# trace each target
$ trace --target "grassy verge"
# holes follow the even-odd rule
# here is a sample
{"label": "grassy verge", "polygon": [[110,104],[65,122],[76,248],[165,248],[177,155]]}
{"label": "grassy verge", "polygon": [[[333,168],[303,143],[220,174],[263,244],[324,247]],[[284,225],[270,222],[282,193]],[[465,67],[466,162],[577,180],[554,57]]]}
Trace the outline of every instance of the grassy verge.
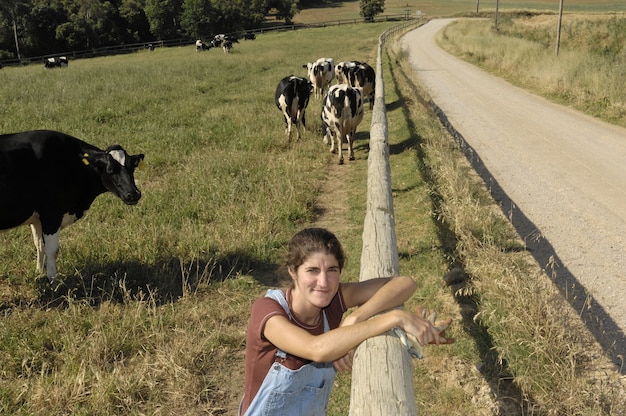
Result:
{"label": "grassy verge", "polygon": [[626,18],[622,15],[567,15],[563,17],[561,39],[558,57],[555,52],[557,15],[535,15],[527,13],[502,14],[498,32],[493,30],[493,21],[460,21],[447,27],[441,38],[441,45],[451,52],[513,83],[541,95],[617,125],[626,126],[626,86],[623,81],[626,76]]}
{"label": "grassy verge", "polygon": [[[443,247],[453,264],[458,266],[470,277],[467,282],[451,286],[461,309],[462,321],[468,334],[474,337],[482,361],[479,367],[487,379],[496,386],[512,389],[513,396],[495,394],[501,410],[508,409],[504,414],[582,414],[586,415],[621,414],[626,402],[623,383],[581,322],[528,253],[524,252],[523,246],[480,179],[475,176],[457,145],[437,126],[430,124],[434,116],[427,95],[421,91],[400,51],[395,53],[395,60],[402,63],[395,69],[397,85],[406,90],[407,104],[411,122],[420,127],[421,147],[423,154],[423,169],[433,190],[433,210],[447,234],[455,237],[454,245]],[[500,384],[506,380],[512,380],[512,385]]]}

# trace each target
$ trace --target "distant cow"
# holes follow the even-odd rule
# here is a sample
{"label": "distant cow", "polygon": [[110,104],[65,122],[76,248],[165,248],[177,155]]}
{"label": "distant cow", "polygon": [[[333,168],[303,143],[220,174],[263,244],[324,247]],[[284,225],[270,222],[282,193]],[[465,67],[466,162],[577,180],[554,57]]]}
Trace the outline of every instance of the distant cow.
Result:
{"label": "distant cow", "polygon": [[203,40],[198,39],[195,43],[196,48],[196,52],[203,52],[201,51],[206,50],[210,49],[210,46],[209,46],[203,42],[201,41]]}
{"label": "distant cow", "polygon": [[256,38],[256,34],[249,32],[248,32],[244,34],[244,40],[255,40]]}
{"label": "distant cow", "polygon": [[44,67],[47,68],[52,68],[59,67],[64,68],[68,66],[68,61],[67,57],[63,56],[59,57],[56,57],[44,58]]}
{"label": "distant cow", "polygon": [[222,46],[224,53],[230,53],[231,50],[233,46],[233,43],[229,40],[225,40],[222,45]]}
{"label": "distant cow", "polygon": [[135,205],[142,196],[134,181],[134,170],[144,158],[143,154],[130,156],[120,145],[111,146],[105,151],[66,134],[47,130],[39,130],[10,134],[0,135],[0,231],[23,225],[30,224],[37,252],[37,269],[41,274],[45,271],[48,278],[53,281],[57,273],[56,261],[59,247],[59,234],[61,229],[81,218],[98,195],[110,191],[128,205]]}
{"label": "distant cow", "polygon": [[328,94],[325,97],[322,107],[322,114],[321,112],[323,140],[326,145],[330,141],[331,146],[330,150],[333,154],[336,148],[340,164],[344,163],[342,148],[343,139],[345,138],[348,144],[348,156],[349,160],[354,160],[353,149],[354,137],[358,126],[364,117],[362,88],[355,88],[345,84],[338,84],[329,88]]}
{"label": "distant cow", "polygon": [[307,74],[314,88],[314,95],[316,99],[322,98],[325,92],[330,85],[335,75],[334,70],[334,60],[331,58],[319,58],[317,61],[308,63],[302,66],[307,69]]}
{"label": "distant cow", "polygon": [[[341,68],[341,82],[349,85],[353,87],[359,87],[363,89],[363,96],[368,98],[370,104],[370,108],[372,108],[374,104],[376,75],[374,70],[370,65],[356,61],[349,62],[342,62],[337,65],[337,68]],[[336,76],[339,80],[339,75]]]}
{"label": "distant cow", "polygon": [[306,127],[305,113],[307,108],[312,88],[311,82],[304,78],[292,75],[282,78],[276,89],[275,96],[275,102],[277,107],[283,114],[286,125],[286,133],[291,143],[293,125],[295,124],[297,132],[297,140],[301,139],[301,126],[304,131]]}

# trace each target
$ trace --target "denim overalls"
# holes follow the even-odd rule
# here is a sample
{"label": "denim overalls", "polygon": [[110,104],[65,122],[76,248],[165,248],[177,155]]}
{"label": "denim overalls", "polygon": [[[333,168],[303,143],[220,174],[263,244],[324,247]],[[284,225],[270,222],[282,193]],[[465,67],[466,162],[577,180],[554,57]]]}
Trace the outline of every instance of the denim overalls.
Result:
{"label": "denim overalls", "polygon": [[[336,373],[332,363],[317,363],[313,362],[303,366],[297,370],[291,370],[281,364],[280,360],[286,358],[286,353],[279,349],[276,353],[276,360],[272,365],[261,386],[246,412],[244,416],[326,416],[326,409]],[[288,304],[281,290],[268,290],[265,296],[270,297],[278,301],[292,320]],[[330,328],[324,311],[323,313],[324,325],[324,332],[328,332]]]}

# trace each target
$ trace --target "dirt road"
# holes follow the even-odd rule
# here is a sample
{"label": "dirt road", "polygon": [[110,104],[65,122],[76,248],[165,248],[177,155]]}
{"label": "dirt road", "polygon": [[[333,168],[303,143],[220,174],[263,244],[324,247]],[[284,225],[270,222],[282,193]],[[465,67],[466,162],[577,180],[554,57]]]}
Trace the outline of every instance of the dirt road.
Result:
{"label": "dirt road", "polygon": [[621,364],[619,356],[626,357],[626,183],[626,129],[618,128],[532,95],[450,55],[436,46],[435,35],[452,20],[441,19],[432,21],[402,37],[403,45],[408,49],[411,63],[435,103],[443,112],[453,128],[461,135],[473,165],[482,177],[542,268],[551,276],[555,276],[555,282],[615,362]]}

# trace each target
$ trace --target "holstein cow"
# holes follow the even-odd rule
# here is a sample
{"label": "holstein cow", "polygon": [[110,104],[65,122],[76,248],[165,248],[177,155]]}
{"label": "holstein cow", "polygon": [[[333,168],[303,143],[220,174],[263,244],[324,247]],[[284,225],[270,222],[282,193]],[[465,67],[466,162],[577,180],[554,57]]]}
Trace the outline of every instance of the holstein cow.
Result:
{"label": "holstein cow", "polygon": [[307,74],[314,88],[314,95],[317,100],[323,97],[326,90],[330,85],[331,82],[335,75],[334,70],[334,60],[331,58],[319,58],[317,61],[308,63],[302,66],[307,69]]}
{"label": "holstein cow", "polygon": [[233,43],[229,40],[225,40],[222,45],[222,46],[224,53],[230,53],[231,50],[233,46]]}
{"label": "holstein cow", "polygon": [[345,75],[347,72],[346,68],[353,68],[362,63],[358,61],[347,61],[345,62],[339,62],[335,67],[335,76],[338,84],[347,84],[348,81]]}
{"label": "holstein cow", "polygon": [[68,66],[68,61],[67,57],[63,56],[59,57],[56,57],[44,58],[44,67],[47,68],[51,68],[60,67],[64,68]]}
{"label": "holstein cow", "polygon": [[209,50],[212,46],[213,45],[208,45],[203,42],[199,39],[198,39],[195,44],[197,53],[198,52],[201,52],[205,50]]}
{"label": "holstein cow", "polygon": [[343,82],[353,87],[359,87],[363,89],[363,96],[368,98],[370,105],[370,109],[373,108],[375,96],[375,85],[376,77],[374,69],[366,63],[361,63],[357,61],[351,62],[343,62],[337,65],[342,67],[342,78]]}
{"label": "holstein cow", "polygon": [[344,163],[342,148],[343,139],[345,138],[348,144],[348,156],[349,160],[354,160],[353,149],[353,143],[357,128],[363,118],[363,96],[361,88],[355,88],[345,84],[338,84],[329,88],[329,90],[324,100],[321,112],[323,140],[326,145],[330,141],[331,146],[330,150],[333,154],[336,148],[340,164]]}
{"label": "holstein cow", "polygon": [[290,75],[282,79],[277,86],[275,94],[275,102],[277,107],[283,114],[286,125],[286,133],[291,143],[293,125],[295,124],[297,132],[297,140],[301,139],[301,126],[304,131],[306,128],[305,113],[309,100],[312,89],[312,83],[304,78],[293,75]]}
{"label": "holstein cow", "polygon": [[10,134],[0,135],[0,230],[30,224],[37,252],[37,269],[41,274],[45,271],[48,278],[53,281],[57,273],[56,261],[59,247],[59,234],[61,229],[81,218],[98,195],[110,191],[128,205],[134,205],[140,200],[141,192],[137,189],[134,179],[134,170],[144,158],[143,154],[130,156],[120,145],[114,145],[103,151],[76,138],[60,132],[45,130],[39,130]]}

